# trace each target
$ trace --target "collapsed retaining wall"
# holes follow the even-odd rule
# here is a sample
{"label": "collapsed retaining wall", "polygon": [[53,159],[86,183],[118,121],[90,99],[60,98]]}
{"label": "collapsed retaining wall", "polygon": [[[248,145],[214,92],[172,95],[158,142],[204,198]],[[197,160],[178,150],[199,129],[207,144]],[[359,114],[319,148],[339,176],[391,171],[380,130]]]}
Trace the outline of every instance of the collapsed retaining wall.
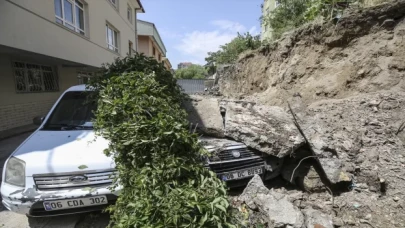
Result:
{"label": "collapsed retaining wall", "polygon": [[[351,9],[335,24],[318,22],[306,25],[284,36],[273,44],[245,54],[240,57],[237,63],[229,67],[219,77],[219,92],[224,96],[220,99],[237,99],[241,103],[251,104],[268,109],[280,110],[288,120],[291,116],[287,103],[291,104],[292,110],[296,113],[298,122],[308,140],[308,145],[319,160],[329,180],[343,181],[352,178],[349,186],[343,184],[344,191],[334,191],[333,197],[319,180],[318,172],[312,168],[307,168],[305,177],[300,184],[308,191],[297,198],[297,192],[286,185],[276,190],[287,196],[293,196],[291,202],[306,215],[314,214],[312,208],[332,218],[334,227],[405,227],[405,197],[403,193],[405,186],[405,116],[405,0],[398,0],[391,3],[365,9]],[[257,133],[258,141],[265,139],[274,145],[274,140],[287,137],[283,132],[282,138],[270,130],[272,115],[264,115],[261,121],[266,130]],[[256,125],[237,121],[233,129],[249,135]],[[244,142],[250,146],[255,147],[246,136],[240,137],[240,133],[227,135]],[[240,113],[249,115],[254,108],[247,106]],[[253,115],[253,119],[238,118],[247,122],[255,122],[258,117]],[[292,173],[284,172],[283,176],[288,180]],[[276,210],[274,207],[265,210]],[[289,141],[285,146],[293,144]],[[269,200],[273,196],[266,196]]]}

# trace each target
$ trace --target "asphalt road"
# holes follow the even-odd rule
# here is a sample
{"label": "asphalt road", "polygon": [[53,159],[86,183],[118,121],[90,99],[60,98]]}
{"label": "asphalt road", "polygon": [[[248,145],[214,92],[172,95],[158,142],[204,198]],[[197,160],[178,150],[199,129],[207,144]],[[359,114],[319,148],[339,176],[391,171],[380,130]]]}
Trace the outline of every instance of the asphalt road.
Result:
{"label": "asphalt road", "polygon": [[[108,225],[109,221],[109,215],[100,213],[92,213],[73,215],[52,217],[46,218],[29,218],[26,216],[15,213],[8,211],[0,202],[0,228],[28,228],[26,227],[35,228],[55,227],[60,228],[86,228],[90,227],[97,228],[104,228]],[[5,161],[12,152],[32,133],[26,133],[21,135],[6,139],[0,141],[0,173],[2,173]],[[0,183],[1,181],[1,175],[0,176]],[[1,195],[0,200],[1,202]]]}

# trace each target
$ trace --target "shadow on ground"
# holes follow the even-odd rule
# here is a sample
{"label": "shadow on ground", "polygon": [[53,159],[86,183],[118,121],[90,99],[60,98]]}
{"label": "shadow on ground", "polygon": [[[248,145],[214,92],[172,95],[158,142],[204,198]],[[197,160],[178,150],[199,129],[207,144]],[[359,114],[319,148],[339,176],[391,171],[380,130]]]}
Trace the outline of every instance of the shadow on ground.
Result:
{"label": "shadow on ground", "polygon": [[105,213],[97,212],[92,213],[80,214],[74,215],[58,216],[54,217],[36,218],[28,218],[28,223],[30,228],[54,227],[65,228],[106,228],[109,223],[109,214]]}

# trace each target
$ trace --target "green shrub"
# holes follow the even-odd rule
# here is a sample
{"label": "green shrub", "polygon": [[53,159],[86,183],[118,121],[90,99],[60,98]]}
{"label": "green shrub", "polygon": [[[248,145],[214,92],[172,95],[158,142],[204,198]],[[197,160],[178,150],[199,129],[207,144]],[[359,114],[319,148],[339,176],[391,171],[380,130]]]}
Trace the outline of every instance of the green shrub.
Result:
{"label": "green shrub", "polygon": [[136,53],[133,57],[117,58],[113,63],[109,64],[105,64],[102,69],[99,73],[97,77],[91,79],[88,85],[92,87],[96,90],[96,94],[98,97],[98,92],[108,84],[108,79],[113,76],[119,75],[123,73],[136,72],[142,72],[146,74],[154,73],[155,79],[160,85],[166,87],[162,90],[167,96],[171,96],[177,103],[183,98],[181,95],[180,88],[177,84],[175,79],[170,71],[166,69],[162,62],[161,64],[155,59],[151,57],[147,57],[143,54]]}
{"label": "green shrub", "polygon": [[192,65],[186,68],[178,69],[175,72],[175,77],[178,79],[204,79],[208,74],[207,70],[202,66],[197,64],[192,64]]}
{"label": "green shrub", "polygon": [[[124,187],[115,205],[107,209],[111,213],[112,225],[116,227],[149,227],[153,228],[188,227],[235,227],[230,224],[227,194],[224,183],[216,177],[214,173],[203,167],[201,157],[205,152],[199,144],[197,135],[190,133],[187,129],[186,112],[181,109],[178,101],[179,91],[170,91],[163,81],[162,76],[155,73],[144,74],[144,70],[136,69],[143,72],[134,72],[106,77],[104,81],[99,84],[99,98],[95,124],[98,133],[110,141],[109,148],[105,151],[107,155],[113,157],[118,171],[118,178],[114,184]],[[120,71],[116,64],[112,70]],[[171,83],[171,79],[164,79]]]}

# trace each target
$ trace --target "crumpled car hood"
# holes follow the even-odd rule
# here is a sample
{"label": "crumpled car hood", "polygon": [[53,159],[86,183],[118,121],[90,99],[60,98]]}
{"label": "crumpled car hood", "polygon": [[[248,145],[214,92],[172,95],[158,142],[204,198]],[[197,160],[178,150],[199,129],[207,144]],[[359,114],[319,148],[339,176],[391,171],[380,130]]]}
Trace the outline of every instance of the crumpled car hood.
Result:
{"label": "crumpled car hood", "polygon": [[12,155],[26,162],[26,176],[31,176],[34,174],[58,173],[80,171],[110,169],[115,167],[113,160],[105,155],[104,151],[108,146],[108,141],[102,137],[96,136],[93,130],[53,131],[48,131],[40,130],[35,132],[20,145]]}
{"label": "crumpled car hood", "polygon": [[226,148],[233,147],[246,147],[246,145],[242,143],[230,140],[223,138],[202,137],[201,137],[200,139],[200,143],[209,151],[218,150],[222,150]]}

